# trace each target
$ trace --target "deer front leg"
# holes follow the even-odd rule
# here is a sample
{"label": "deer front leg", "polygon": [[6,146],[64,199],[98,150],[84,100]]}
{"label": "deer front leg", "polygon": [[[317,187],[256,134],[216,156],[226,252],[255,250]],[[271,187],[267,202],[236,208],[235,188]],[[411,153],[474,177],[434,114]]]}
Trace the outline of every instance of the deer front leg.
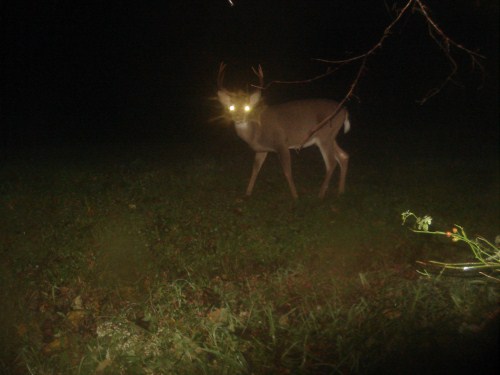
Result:
{"label": "deer front leg", "polygon": [[250,196],[252,193],[257,177],[264,162],[265,161],[268,154],[267,152],[256,152],[253,165],[252,173],[246,192],[246,196]]}
{"label": "deer front leg", "polygon": [[280,150],[279,154],[284,174],[289,186],[292,195],[294,199],[298,199],[298,196],[295,185],[293,180],[291,168],[291,159],[289,150],[287,148],[283,148],[285,149]]}

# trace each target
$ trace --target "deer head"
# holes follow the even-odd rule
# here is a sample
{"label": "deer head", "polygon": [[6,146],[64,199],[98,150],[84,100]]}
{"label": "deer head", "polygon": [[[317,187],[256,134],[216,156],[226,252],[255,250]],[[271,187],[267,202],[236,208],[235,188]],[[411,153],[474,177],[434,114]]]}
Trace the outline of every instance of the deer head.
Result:
{"label": "deer head", "polygon": [[253,69],[259,78],[259,87],[255,89],[253,93],[249,94],[242,91],[230,92],[224,88],[223,83],[226,65],[222,62],[219,67],[218,80],[218,97],[219,101],[223,106],[226,112],[235,123],[242,123],[247,121],[255,115],[255,110],[261,100],[261,88],[263,85],[263,72],[261,67],[259,64],[259,71]]}

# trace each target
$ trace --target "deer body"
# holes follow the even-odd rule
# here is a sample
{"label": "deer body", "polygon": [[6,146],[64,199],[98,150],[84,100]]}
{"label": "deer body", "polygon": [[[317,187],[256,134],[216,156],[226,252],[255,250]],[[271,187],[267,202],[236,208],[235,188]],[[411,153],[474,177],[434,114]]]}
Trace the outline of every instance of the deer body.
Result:
{"label": "deer body", "polygon": [[236,134],[247,143],[255,152],[252,174],[246,192],[247,196],[251,195],[259,172],[269,152],[277,152],[293,198],[298,197],[291,170],[290,149],[298,149],[315,145],[320,149],[326,168],[326,174],[319,193],[320,198],[324,197],[333,173],[338,162],[340,169],[339,193],[344,192],[346,175],[348,167],[348,155],[340,147],[336,141],[337,134],[343,126],[346,133],[350,126],[348,112],[343,108],[339,110],[333,118],[328,120],[323,127],[313,133],[316,127],[336,111],[338,103],[334,101],[325,99],[313,99],[293,101],[278,105],[268,106],[260,102],[261,98],[260,90],[250,95],[229,92],[223,89],[219,89],[218,94],[219,100],[226,109],[235,125]]}

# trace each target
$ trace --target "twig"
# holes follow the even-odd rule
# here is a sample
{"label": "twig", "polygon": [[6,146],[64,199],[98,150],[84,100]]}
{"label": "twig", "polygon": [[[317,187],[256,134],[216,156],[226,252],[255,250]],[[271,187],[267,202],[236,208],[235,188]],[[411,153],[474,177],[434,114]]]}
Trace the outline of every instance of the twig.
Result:
{"label": "twig", "polygon": [[444,80],[438,85],[429,91],[424,97],[417,101],[421,105],[441,91],[448,83],[453,81],[453,78],[456,74],[458,70],[458,66],[450,51],[452,46],[468,55],[471,59],[472,65],[479,67],[482,72],[484,78],[484,68],[478,59],[484,59],[485,57],[476,52],[469,49],[450,38],[446,34],[432,18],[429,14],[427,8],[423,3],[422,0],[414,0],[418,6],[418,9],[424,17],[428,25],[429,33],[430,36],[436,43],[443,52],[449,63],[451,68],[450,72]]}
{"label": "twig", "polygon": [[300,144],[299,150],[303,148],[304,146],[314,134],[333,118],[334,118],[341,109],[345,103],[352,95],[354,90],[357,85],[360,78],[365,68],[368,55],[362,61],[355,78],[351,84],[349,90],[342,100],[338,104],[334,112],[321,121],[314,129],[310,130],[306,139]]}
{"label": "twig", "polygon": [[[299,150],[303,148],[303,147],[311,137],[331,120],[339,112],[342,107],[350,98],[352,96],[366,65],[367,59],[379,49],[381,48],[385,40],[391,33],[391,31],[410,7],[415,0],[409,0],[403,8],[399,12],[395,18],[385,29],[381,37],[375,45],[366,52],[364,53],[348,59],[338,60],[332,60],[316,59],[317,61],[326,62],[330,64],[342,65],[361,60],[361,64],[356,76],[353,81],[347,93],[338,105],[334,112],[318,124],[314,129],[310,131],[306,139],[300,144]],[[316,79],[315,77],[314,79],[303,81],[301,82],[308,82]]]}
{"label": "twig", "polygon": [[[332,74],[345,65],[361,60],[364,60],[361,65],[366,65],[366,58],[375,53],[375,51],[382,47],[384,41],[391,33],[392,28],[397,24],[407,10],[415,0],[409,0],[407,4],[402,9],[391,23],[385,29],[382,36],[375,45],[366,52],[348,59],[336,60],[331,60],[316,58],[313,60],[338,66],[334,69],[328,67],[327,72],[308,79],[291,81],[287,81],[273,80],[263,87],[252,85],[254,87],[262,89],[266,89],[275,84],[300,84],[309,83],[326,77]],[[350,90],[351,94],[354,90]]]}
{"label": "twig", "polygon": [[335,70],[329,67],[326,73],[319,75],[309,79],[292,81],[271,81],[264,87],[253,86],[262,89],[267,89],[273,84],[290,84],[309,83],[323,78],[332,74],[343,66],[359,61],[361,61],[360,68],[347,93],[332,114],[322,121],[310,132],[305,140],[301,144],[299,149],[303,147],[306,142],[332,118],[336,115],[353,94],[355,89],[359,82],[361,74],[365,67],[369,57],[376,53],[383,45],[386,39],[390,36],[393,29],[401,20],[406,13],[411,9],[423,16],[428,26],[429,34],[443,52],[450,65],[450,71],[446,78],[439,84],[428,92],[425,96],[417,101],[419,104],[423,104],[428,100],[439,93],[448,83],[452,82],[458,71],[458,65],[451,52],[452,48],[461,51],[470,57],[473,67],[478,67],[483,73],[483,81],[484,79],[484,68],[479,60],[485,58],[484,56],[467,48],[461,44],[456,42],[447,35],[430,15],[427,7],[422,0],[408,0],[402,8],[398,12],[393,20],[384,30],[382,35],[379,39],[370,49],[363,53],[350,58],[338,60],[314,59],[335,66]]}
{"label": "twig", "polygon": [[348,59],[338,60],[315,59],[318,61],[333,64],[339,64],[350,63],[361,59],[365,59],[376,52],[377,50],[381,48],[386,38],[387,38],[391,35],[391,31],[400,20],[414,2],[416,0],[409,0],[403,8],[399,12],[396,16],[394,20],[385,28],[383,33],[381,37],[375,45],[366,52],[364,53]]}
{"label": "twig", "polygon": [[480,272],[478,273],[486,277],[495,281],[500,282],[500,279],[493,276],[487,274],[483,272]]}
{"label": "twig", "polygon": [[[282,80],[275,80],[271,81],[267,84],[262,86],[260,85],[251,84],[252,87],[259,89],[264,90],[268,89],[271,85],[276,84],[301,84],[310,83],[314,81],[322,79],[328,76],[333,74],[341,68],[344,64],[338,64],[340,65],[334,68],[330,67],[328,67],[326,72],[313,77],[308,79],[289,81],[291,80],[280,81]],[[313,60],[317,60],[319,59],[315,59]]]}

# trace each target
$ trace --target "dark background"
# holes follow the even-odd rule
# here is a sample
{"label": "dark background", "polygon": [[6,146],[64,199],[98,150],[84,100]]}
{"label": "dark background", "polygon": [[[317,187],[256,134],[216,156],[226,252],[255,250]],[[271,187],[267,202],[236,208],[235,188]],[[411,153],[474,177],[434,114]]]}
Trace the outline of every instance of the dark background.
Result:
{"label": "dark background", "polygon": [[[309,78],[324,71],[327,67],[312,58],[343,58],[364,52],[378,40],[394,16],[393,2],[366,0],[235,0],[232,8],[226,0],[169,0],[148,2],[94,1],[48,1],[2,1],[0,21],[2,37],[0,122],[2,151],[8,153],[18,150],[39,148],[54,149],[65,147],[142,142],[163,142],[167,144],[200,140],[219,124],[207,121],[221,113],[217,103],[210,99],[215,95],[218,64],[223,60],[229,65],[226,80],[228,86],[244,88],[256,81],[249,68],[262,63],[267,80],[289,80]],[[423,107],[415,102],[442,81],[450,71],[447,60],[429,36],[426,24],[418,13],[409,14],[395,30],[392,36],[372,58],[356,92],[358,100],[351,100],[348,106],[353,116],[353,130],[360,137],[395,137],[410,133],[421,139],[442,139],[447,133],[458,143],[471,144],[470,148],[498,148],[497,56],[498,52],[498,2],[493,0],[442,0],[426,1],[434,18],[451,38],[486,57],[484,83],[480,71],[472,69],[470,59],[462,53],[455,54],[459,67],[456,85],[449,85]],[[273,85],[265,94],[270,103],[297,97],[320,96],[341,100],[354,76],[356,65],[341,70],[333,77],[308,85]],[[394,7],[401,7],[406,1],[394,1]]]}

